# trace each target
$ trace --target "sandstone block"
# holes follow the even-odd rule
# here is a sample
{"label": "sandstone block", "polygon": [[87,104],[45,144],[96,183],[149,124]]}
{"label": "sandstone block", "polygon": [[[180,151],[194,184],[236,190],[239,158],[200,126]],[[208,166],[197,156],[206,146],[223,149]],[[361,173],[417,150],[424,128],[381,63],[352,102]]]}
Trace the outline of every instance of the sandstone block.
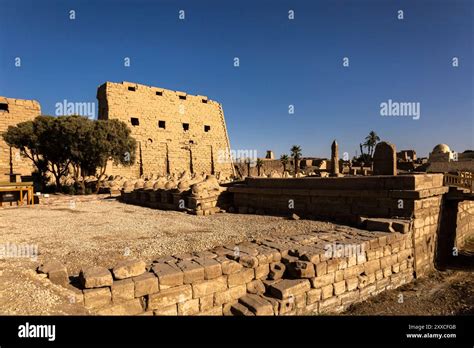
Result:
{"label": "sandstone block", "polygon": [[210,295],[202,297],[199,299],[200,311],[204,311],[208,310],[212,308],[214,304],[214,295]]}
{"label": "sandstone block", "polygon": [[329,285],[324,286],[321,288],[322,294],[321,292],[321,296],[323,300],[331,297],[332,296],[333,296],[334,289],[333,284],[329,284]]}
{"label": "sandstone block", "polygon": [[182,285],[179,286],[163,290],[158,293],[152,294],[148,296],[148,309],[160,309],[161,307],[165,307],[190,300],[192,299],[192,289],[191,285]]}
{"label": "sandstone block", "polygon": [[243,267],[242,265],[235,261],[228,259],[225,257],[218,257],[216,260],[221,263],[222,272],[225,276],[226,275],[232,274],[240,272]]}
{"label": "sandstone block", "polygon": [[307,261],[297,261],[288,265],[288,268],[291,274],[296,278],[311,278],[315,277],[315,270],[314,266],[311,262]]}
{"label": "sandstone block", "polygon": [[357,289],[359,280],[357,279],[359,278],[356,277],[352,278],[346,279],[346,286],[348,291],[351,291]]}
{"label": "sandstone block", "polygon": [[279,262],[274,262],[270,264],[270,272],[269,270],[268,278],[272,280],[277,280],[282,278],[284,273],[286,269],[286,267],[283,263]]}
{"label": "sandstone block", "polygon": [[75,287],[70,284],[69,284],[65,287],[69,290],[68,293],[68,298],[70,303],[74,303],[82,305],[84,305],[84,298],[83,291]]}
{"label": "sandstone block", "polygon": [[199,281],[204,280],[205,276],[205,274],[204,267],[201,266],[195,262],[186,260],[185,260],[178,262],[177,265],[183,272],[183,280],[184,284],[191,284],[191,283]]}
{"label": "sandstone block", "polygon": [[307,295],[307,304],[309,305],[321,300],[322,289],[311,289],[306,293]]}
{"label": "sandstone block", "polygon": [[84,298],[84,306],[88,309],[94,309],[98,308],[103,307],[110,304],[111,300],[111,293],[109,287],[104,287],[100,288],[87,289],[83,290]]}
{"label": "sandstone block", "polygon": [[335,275],[334,273],[330,273],[319,277],[312,278],[310,281],[313,288],[320,288],[329,284],[332,284],[335,280]]}
{"label": "sandstone block", "polygon": [[270,269],[269,264],[262,264],[254,268],[255,272],[255,279],[259,279],[266,278],[268,275],[270,271]]}
{"label": "sandstone block", "polygon": [[256,315],[273,315],[273,308],[272,304],[259,295],[249,294],[244,296],[239,299],[239,303],[243,304],[245,306],[252,312]]}
{"label": "sandstone block", "polygon": [[200,259],[195,259],[195,262],[204,267],[204,272],[206,281],[207,280],[214,279],[222,275],[222,267],[220,263],[214,259],[212,258],[198,258]]}
{"label": "sandstone block", "polygon": [[377,260],[368,261],[363,265],[364,269],[365,274],[374,273],[380,269],[380,260],[376,259]]}
{"label": "sandstone block", "polygon": [[107,315],[111,316],[118,315],[137,315],[143,312],[143,308],[140,299],[134,299],[121,303],[112,305],[112,306],[102,309],[97,313],[100,315]]}
{"label": "sandstone block", "polygon": [[223,314],[223,307],[221,306],[217,306],[203,312],[201,312],[197,315],[204,316],[222,316]]}
{"label": "sandstone block", "polygon": [[335,282],[338,282],[343,280],[344,278],[344,270],[339,270],[335,272]]}
{"label": "sandstone block", "polygon": [[322,300],[319,304],[319,312],[323,314],[326,313],[336,312],[337,311],[337,307],[341,305],[341,299],[335,296],[333,296],[333,297]]}
{"label": "sandstone block", "polygon": [[263,294],[265,291],[265,287],[262,281],[258,279],[256,279],[247,284],[247,292],[251,294]]}
{"label": "sandstone block", "polygon": [[134,283],[132,279],[125,279],[123,280],[118,280],[113,282],[111,289],[112,297],[112,302],[116,303],[128,301],[134,299],[135,295],[135,287]]}
{"label": "sandstone block", "polygon": [[158,277],[160,289],[163,290],[172,287],[182,285],[184,280],[184,275],[182,271],[175,268],[165,263],[157,263],[152,266],[152,270],[157,277]]}
{"label": "sandstone block", "polygon": [[248,268],[254,268],[258,266],[258,260],[256,256],[246,255],[241,254],[241,255],[238,259],[239,263]]}
{"label": "sandstone block", "polygon": [[341,304],[344,305],[349,305],[358,301],[359,299],[359,290],[354,290],[356,291],[350,291],[343,294],[339,295],[339,299],[341,300]]}
{"label": "sandstone block", "polygon": [[323,275],[327,274],[327,262],[320,262],[315,265],[315,273],[317,277],[323,276]]}
{"label": "sandstone block", "polygon": [[178,303],[178,315],[194,315],[198,313],[199,313],[200,309],[199,304],[199,299],[194,299],[184,302]]}
{"label": "sandstone block", "polygon": [[250,268],[244,268],[239,272],[228,275],[228,287],[232,287],[248,283],[254,279],[255,273],[254,275],[254,270]]}
{"label": "sandstone block", "polygon": [[196,282],[192,284],[193,292],[193,298],[198,298],[210,295],[214,293],[223,291],[227,289],[227,276],[222,276],[212,280],[207,280]]}
{"label": "sandstone block", "polygon": [[145,266],[145,262],[138,260],[125,260],[120,262],[113,268],[112,272],[116,280],[117,279],[124,279],[132,277],[138,276],[146,272]]}
{"label": "sandstone block", "polygon": [[164,306],[154,310],[154,315],[159,316],[176,316],[178,315],[177,310],[177,304],[171,304],[173,305]]}
{"label": "sandstone block", "polygon": [[337,271],[338,267],[338,259],[330,259],[326,261],[327,265],[327,273],[333,273]]}
{"label": "sandstone block", "polygon": [[45,263],[38,268],[38,272],[41,273],[47,274],[49,279],[52,283],[66,287],[69,283],[69,278],[68,274],[67,269],[63,264],[57,261],[51,261]]}
{"label": "sandstone block", "polygon": [[345,292],[346,290],[346,281],[344,280],[340,281],[333,284],[334,288],[334,293],[336,296],[341,294]]}
{"label": "sandstone block", "polygon": [[80,281],[82,286],[87,289],[108,286],[112,285],[113,281],[111,273],[107,269],[103,267],[94,266],[82,269],[79,276]]}
{"label": "sandstone block", "polygon": [[274,284],[269,287],[269,291],[272,295],[278,299],[284,299],[310,290],[311,286],[309,281],[305,279],[296,279],[292,280],[288,279],[284,279]]}
{"label": "sandstone block", "polygon": [[144,274],[132,278],[135,286],[135,297],[139,297],[155,293],[159,291],[158,280],[156,276],[152,273],[144,273]]}
{"label": "sandstone block", "polygon": [[232,302],[237,300],[241,297],[245,296],[247,292],[247,288],[246,284],[242,284],[221,292],[216,292],[214,295],[214,305],[219,306],[223,304]]}
{"label": "sandstone block", "polygon": [[252,312],[246,307],[240,303],[236,303],[231,306],[231,313],[237,316],[253,316],[256,315]]}

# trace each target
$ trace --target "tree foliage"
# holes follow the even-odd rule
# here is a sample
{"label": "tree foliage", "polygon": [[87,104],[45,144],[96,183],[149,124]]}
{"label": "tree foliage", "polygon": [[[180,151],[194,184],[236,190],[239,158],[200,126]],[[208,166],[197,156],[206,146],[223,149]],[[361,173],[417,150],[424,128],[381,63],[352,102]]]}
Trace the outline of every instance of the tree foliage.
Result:
{"label": "tree foliage", "polygon": [[83,193],[85,188],[84,179],[85,175],[96,175],[98,179],[105,172],[108,160],[125,166],[134,164],[136,141],[130,135],[130,130],[125,123],[117,120],[102,120],[94,121],[82,116],[63,116],[59,117],[47,116],[38,116],[33,120],[20,123],[16,126],[10,126],[2,136],[8,145],[19,149],[22,154],[30,159],[40,174],[50,173],[54,177],[57,190],[61,188],[60,179],[71,171]]}
{"label": "tree foliage", "polygon": [[301,146],[295,145],[293,145],[290,150],[291,156],[293,158],[294,162],[294,168],[295,176],[298,172],[298,165],[300,158],[301,160],[302,153]]}

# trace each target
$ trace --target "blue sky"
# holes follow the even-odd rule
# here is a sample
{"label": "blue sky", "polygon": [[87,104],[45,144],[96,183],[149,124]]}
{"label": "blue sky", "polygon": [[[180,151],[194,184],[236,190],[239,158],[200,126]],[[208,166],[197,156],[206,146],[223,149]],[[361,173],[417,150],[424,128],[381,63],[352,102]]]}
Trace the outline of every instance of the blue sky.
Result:
{"label": "blue sky", "polygon": [[[474,35],[473,31],[474,7],[472,0],[414,1],[338,1],[297,1],[260,0],[218,1],[204,0],[182,1],[97,1],[46,1],[0,0],[2,18],[0,25],[0,96],[39,100],[44,114],[55,114],[55,103],[65,100],[75,102],[96,102],[96,88],[105,81],[129,81],[207,96],[223,104],[232,149],[257,149],[260,157],[270,148],[279,156],[295,144],[301,145],[305,156],[329,156],[331,141],[337,138],[341,151],[354,155],[364,137],[372,130],[401,149],[416,149],[419,155],[426,155],[437,143],[448,143],[456,152],[474,148],[473,118],[474,114],[473,51]],[[390,100],[404,102],[420,102],[421,114],[418,120],[407,117],[381,117],[379,104]],[[124,67],[123,57],[131,57],[131,67]],[[459,57],[459,67],[452,68],[452,57]],[[76,10],[76,20],[69,20],[69,10]],[[178,19],[178,10],[185,10],[185,21]],[[288,20],[288,10],[295,10],[295,20]],[[397,10],[404,10],[404,20],[397,20]],[[22,67],[15,67],[15,57],[21,57]],[[349,57],[349,67],[343,67],[342,58]],[[287,113],[290,104],[295,106],[295,114]],[[240,58],[240,67],[234,67],[234,57]]]}

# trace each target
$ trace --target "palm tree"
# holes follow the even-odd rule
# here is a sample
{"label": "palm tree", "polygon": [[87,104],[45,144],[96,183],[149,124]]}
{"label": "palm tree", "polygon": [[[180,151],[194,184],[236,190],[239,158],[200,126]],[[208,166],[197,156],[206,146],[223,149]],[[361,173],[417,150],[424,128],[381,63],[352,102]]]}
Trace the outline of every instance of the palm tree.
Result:
{"label": "palm tree", "polygon": [[286,171],[286,167],[289,162],[289,158],[288,155],[284,154],[283,153],[280,157],[280,160],[283,166],[283,172],[285,172]]}
{"label": "palm tree", "polygon": [[257,169],[258,173],[258,176],[260,176],[261,168],[262,167],[264,163],[262,159],[258,158],[257,157],[256,164]]}
{"label": "palm tree", "polygon": [[371,158],[373,157],[373,154],[376,144],[380,141],[380,137],[373,131],[371,131],[367,137],[364,139],[366,140],[364,144],[362,145],[368,149],[368,153]]}
{"label": "palm tree", "polygon": [[298,163],[301,157],[301,147],[296,145],[293,145],[290,150],[291,154],[292,159],[293,158],[294,161],[295,177],[298,172]]}

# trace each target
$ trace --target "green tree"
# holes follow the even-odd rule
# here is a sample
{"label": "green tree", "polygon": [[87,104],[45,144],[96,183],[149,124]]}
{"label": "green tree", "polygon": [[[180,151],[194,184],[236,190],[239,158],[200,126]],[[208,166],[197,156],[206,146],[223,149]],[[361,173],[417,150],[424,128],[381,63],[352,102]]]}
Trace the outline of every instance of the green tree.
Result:
{"label": "green tree", "polygon": [[289,156],[287,154],[283,154],[280,156],[280,160],[283,166],[283,172],[287,171],[286,170],[286,168],[289,162]]}
{"label": "green tree", "polygon": [[296,145],[293,145],[290,150],[291,156],[293,158],[294,162],[294,166],[295,176],[298,172],[298,167],[299,161],[301,158],[302,153],[301,152],[301,147]]}
{"label": "green tree", "polygon": [[60,178],[67,173],[70,162],[69,153],[70,136],[64,128],[64,122],[58,118],[47,116],[38,116],[33,120],[20,123],[16,126],[9,126],[7,130],[3,135],[3,138],[8,145],[19,149],[22,155],[32,160],[33,163],[40,174],[49,173],[53,175],[58,191],[61,187]]}
{"label": "green tree", "polygon": [[2,137],[8,145],[18,148],[23,155],[31,159],[40,174],[50,173],[54,176],[57,192],[61,189],[60,179],[72,168],[73,174],[82,192],[85,192],[85,185],[83,180],[86,175],[96,175],[98,167],[100,168],[98,177],[105,173],[107,161],[111,160],[115,163],[119,163],[123,165],[132,165],[135,159],[136,142],[130,135],[130,131],[124,122],[116,120],[93,121],[82,116],[63,116],[59,117],[45,116],[38,116],[34,120],[20,123],[15,127],[10,126]]}
{"label": "green tree", "polygon": [[380,140],[379,136],[373,131],[371,131],[368,136],[365,137],[365,143],[362,145],[368,149],[368,154],[370,158],[373,158],[373,153],[376,145]]}

